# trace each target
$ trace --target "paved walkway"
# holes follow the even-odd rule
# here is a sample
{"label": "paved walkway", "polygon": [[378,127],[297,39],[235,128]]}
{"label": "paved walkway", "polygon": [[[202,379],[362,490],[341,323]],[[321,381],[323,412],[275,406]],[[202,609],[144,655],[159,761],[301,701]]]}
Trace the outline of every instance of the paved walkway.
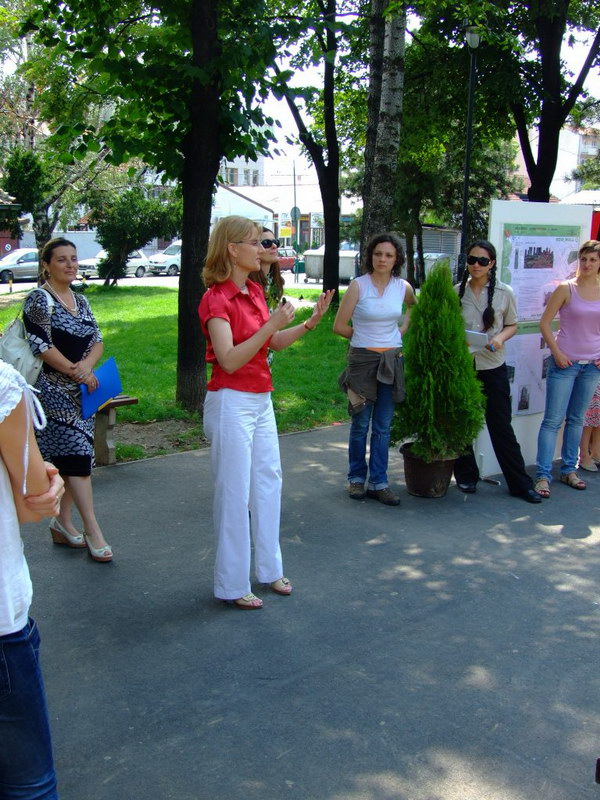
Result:
{"label": "paved walkway", "polygon": [[392,453],[391,475],[403,494],[400,509],[350,500],[344,495],[347,425],[281,437],[285,482],[282,536],[286,572],[296,585],[290,599],[262,591],[266,606],[260,612],[243,612],[212,601],[211,482],[207,449],[96,470],[96,507],[117,558],[111,566],[92,563],[85,553],[52,546],[46,526],[27,526],[26,546],[35,588],[34,614],[40,625],[62,800],[488,800],[598,800],[600,790],[594,783],[595,758],[600,756],[600,678],[598,636],[600,625],[600,475],[590,475],[586,493],[554,483],[552,499],[537,507],[509,497],[504,488],[483,483],[476,495],[464,496],[453,486],[443,500],[425,500],[408,496],[402,486],[400,457]]}

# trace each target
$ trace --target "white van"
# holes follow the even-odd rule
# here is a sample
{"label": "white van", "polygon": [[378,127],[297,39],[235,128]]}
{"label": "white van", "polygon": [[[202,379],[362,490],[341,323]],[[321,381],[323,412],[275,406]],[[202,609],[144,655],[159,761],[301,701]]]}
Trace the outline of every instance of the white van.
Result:
{"label": "white van", "polygon": [[149,271],[157,275],[163,273],[170,276],[175,276],[179,274],[181,257],[181,240],[177,240],[169,245],[163,252],[149,257]]}

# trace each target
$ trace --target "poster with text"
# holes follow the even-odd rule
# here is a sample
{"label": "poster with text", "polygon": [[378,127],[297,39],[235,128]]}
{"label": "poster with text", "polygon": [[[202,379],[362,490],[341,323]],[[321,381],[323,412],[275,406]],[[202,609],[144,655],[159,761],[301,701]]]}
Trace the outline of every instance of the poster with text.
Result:
{"label": "poster with text", "polygon": [[511,391],[512,415],[525,415],[543,411],[545,402],[545,378],[547,367],[547,360],[550,352],[541,334],[537,323],[527,323],[519,325],[518,334],[506,343],[506,361]]}
{"label": "poster with text", "polygon": [[539,320],[550,296],[559,283],[575,275],[581,232],[581,226],[504,223],[503,244],[501,262],[501,280],[511,285],[518,299],[518,315],[520,320]]}
{"label": "poster with text", "polygon": [[503,244],[501,258],[501,280],[511,285],[516,295],[519,324],[518,333],[507,345],[507,362],[510,377],[513,415],[524,415],[543,411],[545,399],[545,373],[550,352],[539,330],[539,322],[548,299],[561,281],[574,277],[577,267],[581,233],[581,226],[575,225],[505,223],[503,230]]}

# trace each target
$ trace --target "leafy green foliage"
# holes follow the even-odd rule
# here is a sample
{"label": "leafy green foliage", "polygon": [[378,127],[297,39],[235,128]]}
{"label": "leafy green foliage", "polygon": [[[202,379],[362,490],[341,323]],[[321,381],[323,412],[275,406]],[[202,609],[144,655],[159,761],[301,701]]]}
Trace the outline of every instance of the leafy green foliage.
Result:
{"label": "leafy green foliage", "polygon": [[[203,69],[194,64],[192,33],[193,3],[188,0],[164,0],[157,8],[135,0],[116,4],[101,0],[92,4],[79,0],[72,0],[59,6],[51,0],[44,0],[29,15],[21,31],[30,32],[48,49],[39,65],[61,64],[61,78],[43,88],[40,99],[49,118],[55,119],[54,142],[74,159],[99,145],[108,147],[108,158],[114,165],[139,157],[171,178],[181,178],[184,158],[183,143],[190,130],[190,97],[195,82],[220,86],[220,116],[209,123],[220,127],[222,154],[227,157],[241,155],[251,158],[266,148],[270,134],[259,106],[255,102],[257,91],[264,96],[265,65],[276,54],[270,30],[261,22],[262,1],[211,2],[218,7],[218,30],[214,31],[220,45],[218,58]],[[96,120],[90,118],[89,107],[95,104],[100,110]],[[55,91],[62,86],[59,105],[55,101]]]}
{"label": "leafy green foliage", "polygon": [[[269,9],[277,22],[274,26],[274,37],[281,43],[284,55],[288,57],[291,65],[299,70],[320,64],[323,72],[323,85],[317,90],[313,87],[294,87],[290,82],[290,73],[274,63],[271,89],[276,97],[285,98],[298,129],[298,139],[309,155],[317,172],[323,207],[325,249],[323,267],[324,288],[334,290],[336,299],[339,280],[339,147],[335,109],[335,88],[339,73],[338,58],[344,47],[344,38],[352,28],[340,17],[345,13],[355,13],[356,2],[347,0],[270,0]],[[322,126],[312,126],[308,118],[316,113],[322,120]]]}
{"label": "leafy green foliage", "polygon": [[420,292],[417,305],[412,309],[410,326],[404,340],[404,353],[406,394],[404,402],[397,409],[392,426],[392,440],[397,441],[415,439],[411,453],[426,461],[442,460],[460,455],[477,435],[484,423],[484,399],[465,340],[465,330],[458,297],[452,285],[450,269],[441,264],[433,269]]}
{"label": "leafy green foliage", "polygon": [[99,264],[99,275],[107,280],[124,277],[127,258],[133,250],[143,247],[154,237],[173,238],[181,227],[181,206],[179,201],[162,203],[159,199],[148,197],[142,187],[136,187],[119,194],[96,197],[92,210],[90,220],[96,228],[97,238],[109,256]]}
{"label": "leafy green foliage", "polygon": [[600,155],[596,156],[585,161],[574,171],[572,176],[574,180],[582,181],[582,189],[600,189]]}
{"label": "leafy green foliage", "polygon": [[[418,243],[420,227],[423,222],[454,226],[461,223],[467,95],[468,54],[461,48],[454,47],[420,29],[406,50],[405,61],[404,114],[401,133],[397,181],[391,188],[395,195],[395,228],[403,232],[409,242],[415,235]],[[520,188],[520,182],[511,176],[515,153],[513,142],[514,127],[495,86],[489,96],[481,87],[477,91],[473,141],[471,189],[469,201],[469,214],[472,236],[487,230],[487,212],[491,197],[504,197]],[[346,79],[342,91],[336,94],[337,112],[340,119],[344,163],[351,170],[344,183],[350,194],[359,194],[362,181],[364,139],[367,122],[366,96],[363,88]],[[495,78],[485,63],[480,71],[481,81]],[[411,267],[409,251],[409,275]]]}
{"label": "leafy green foliage", "polygon": [[[265,23],[266,0],[162,0],[153,6],[141,0],[128,0],[117,4],[104,0],[67,0],[57,5],[53,0],[40,0],[21,28],[47,49],[43,61],[50,75],[57,64],[64,70],[59,103],[50,85],[39,98],[53,124],[52,142],[65,159],[75,161],[91,151],[102,152],[106,160],[115,165],[139,158],[166,178],[182,181],[183,212],[177,360],[177,399],[189,410],[201,408],[205,386],[204,361],[205,343],[197,323],[197,308],[204,289],[199,275],[209,237],[213,191],[221,159],[242,156],[251,160],[268,148],[272,122],[263,115],[260,102],[268,93],[267,69],[277,57],[276,40],[270,25]],[[94,120],[89,111],[94,104],[98,112]]]}
{"label": "leafy green foliage", "polygon": [[35,211],[39,202],[39,198],[47,194],[51,187],[51,182],[47,167],[35,151],[18,148],[13,151],[4,164],[5,177],[3,181],[3,187],[10,195],[14,196],[21,205],[21,213],[29,213]]}
{"label": "leafy green foliage", "polygon": [[[558,149],[558,134],[578,100],[585,97],[583,82],[600,55],[600,5],[582,0],[567,2],[560,0],[526,0],[520,3],[509,0],[467,0],[457,3],[452,0],[423,0],[415,5],[424,23],[417,34],[438,39],[442,44],[464,45],[464,20],[480,27],[481,43],[477,51],[481,89],[487,100],[492,99],[505,109],[494,119],[499,123],[511,116],[516,127],[531,185],[528,194],[530,200],[548,202],[549,188],[555,171]],[[578,76],[571,75],[560,55],[563,44],[573,44],[574,35],[568,30],[589,34],[588,57]],[[538,127],[537,153],[533,152],[528,130],[534,125]]]}

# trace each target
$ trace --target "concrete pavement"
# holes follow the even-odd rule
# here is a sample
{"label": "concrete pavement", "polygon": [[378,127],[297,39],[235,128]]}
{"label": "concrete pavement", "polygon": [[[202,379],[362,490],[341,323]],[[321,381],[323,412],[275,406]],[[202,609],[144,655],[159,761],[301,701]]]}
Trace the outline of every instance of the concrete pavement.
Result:
{"label": "concrete pavement", "polygon": [[600,691],[598,634],[600,627],[600,474],[587,476],[589,489],[581,493],[554,482],[552,498],[537,506],[509,497],[505,488],[482,483],[475,495],[462,495],[453,485],[443,500],[411,498],[403,487],[400,455],[392,452],[390,476],[403,497],[399,509],[345,496],[347,425],[281,437],[285,481],[281,538],[286,572],[296,586],[292,597],[282,598],[256,587],[266,604],[261,612],[243,612],[212,600],[211,480],[208,449],[96,470],[94,481],[97,514],[116,553],[114,564],[97,565],[83,552],[52,545],[46,525],[25,526],[26,549],[34,583],[34,615],[39,624],[62,800],[385,800],[590,800],[600,797],[600,787],[594,784],[595,759],[600,755]]}

